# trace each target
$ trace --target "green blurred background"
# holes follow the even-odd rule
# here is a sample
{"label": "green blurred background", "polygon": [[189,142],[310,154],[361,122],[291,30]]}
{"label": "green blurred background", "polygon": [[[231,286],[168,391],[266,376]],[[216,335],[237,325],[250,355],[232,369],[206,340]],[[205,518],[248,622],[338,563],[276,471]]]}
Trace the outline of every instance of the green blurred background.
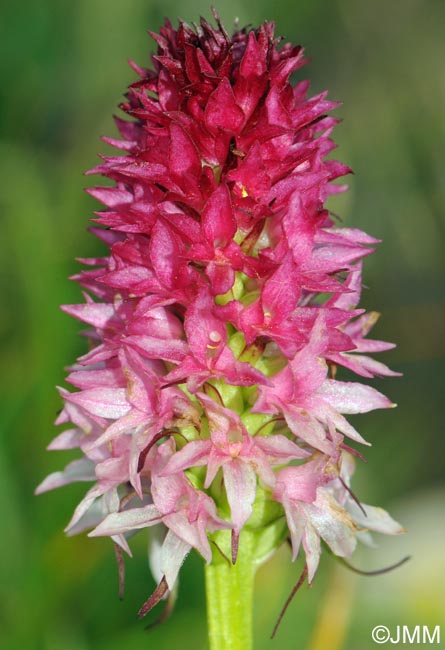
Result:
{"label": "green blurred background", "polygon": [[[144,65],[153,46],[144,30],[157,30],[165,15],[192,21],[210,14],[207,2],[198,0],[75,0],[3,0],[0,11],[1,84],[0,199],[2,225],[1,286],[2,389],[1,394],[0,501],[2,526],[0,546],[0,647],[9,650],[125,650],[207,647],[201,560],[193,556],[184,565],[176,611],[168,623],[147,633],[135,619],[137,609],[154,586],[147,569],[143,541],[135,542],[135,558],[127,563],[127,594],[122,604],[118,599],[114,554],[108,539],[65,538],[62,530],[86,487],[77,485],[36,498],[32,490],[48,472],[61,468],[69,456],[43,450],[55,434],[52,422],[60,403],[53,384],[64,382],[64,367],[83,351],[86,342],[76,335],[80,325],[59,311],[59,303],[80,302],[80,290],[65,278],[79,268],[73,257],[95,255],[100,245],[85,231],[95,202],[81,190],[87,183],[81,172],[95,165],[97,153],[106,149],[98,137],[115,134],[112,115],[126,87],[135,77],[125,61],[130,57]],[[355,169],[350,192],[330,204],[346,224],[359,227],[384,240],[377,254],[366,261],[364,305],[384,313],[375,334],[399,344],[384,360],[404,374],[404,378],[373,382],[399,404],[399,409],[359,417],[359,430],[374,444],[358,469],[355,488],[364,502],[385,505],[410,531],[405,537],[379,541],[378,549],[362,551],[353,562],[371,570],[411,554],[414,558],[398,571],[378,578],[355,577],[326,555],[312,589],[298,593],[274,642],[268,638],[281,606],[300,571],[284,548],[258,573],[255,618],[256,649],[363,650],[374,648],[370,633],[374,625],[434,625],[444,624],[444,441],[439,429],[443,419],[443,267],[440,261],[444,243],[444,184],[440,187],[444,134],[443,33],[445,2],[436,0],[224,0],[218,8],[228,27],[237,15],[242,24],[275,19],[278,34],[303,45],[313,62],[299,74],[312,79],[313,94],[329,87],[331,98],[345,102],[337,112],[345,121],[337,128],[338,156]]]}

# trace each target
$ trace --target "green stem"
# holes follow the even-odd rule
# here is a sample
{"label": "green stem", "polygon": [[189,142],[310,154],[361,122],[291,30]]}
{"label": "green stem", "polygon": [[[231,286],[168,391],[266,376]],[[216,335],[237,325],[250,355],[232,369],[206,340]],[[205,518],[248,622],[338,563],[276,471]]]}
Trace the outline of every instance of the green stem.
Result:
{"label": "green stem", "polygon": [[254,539],[251,533],[244,531],[241,535],[237,560],[235,565],[230,564],[220,557],[214,557],[214,561],[205,567],[208,627],[210,646],[210,650],[252,650],[252,621],[254,577],[256,567],[254,561]]}

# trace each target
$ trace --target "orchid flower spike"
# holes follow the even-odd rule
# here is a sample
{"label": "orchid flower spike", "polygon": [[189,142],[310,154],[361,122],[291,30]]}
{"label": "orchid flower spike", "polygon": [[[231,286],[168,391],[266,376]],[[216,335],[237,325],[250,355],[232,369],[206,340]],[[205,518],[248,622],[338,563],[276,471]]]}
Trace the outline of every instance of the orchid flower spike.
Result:
{"label": "orchid flower spike", "polygon": [[350,557],[358,540],[370,542],[370,530],[394,535],[403,530],[384,510],[360,503],[349,488],[358,446],[368,445],[346,416],[394,406],[383,394],[363,383],[338,379],[335,372],[342,366],[362,377],[397,374],[367,355],[391,348],[390,344],[366,338],[377,317],[359,307],[362,262],[379,241],[357,229],[336,226],[324,202],[347,186],[332,183],[352,170],[328,156],[335,146],[330,135],[338,120],[329,114],[338,104],[328,100],[325,92],[310,97],[306,80],[291,86],[290,77],[304,65],[303,50],[275,39],[273,23],[266,22],[258,28],[237,28],[230,37],[216,15],[216,28],[204,20],[192,27],[182,21],[176,30],[169,21],[153,37],[158,46],[149,68],[131,64],[139,78],[131,84],[121,108],[128,118],[116,120],[121,139],[103,138],[122,153],[106,157],[89,173],[106,177],[107,185],[88,190],[104,207],[95,213],[93,232],[108,247],[106,256],[81,261],[88,267],[74,278],[85,290],[85,301],[62,309],[89,326],[90,350],[78,359],[67,378],[74,390],[59,389],[64,405],[56,423],[68,426],[48,447],[53,450],[80,449],[80,458],[45,479],[37,489],[38,494],[78,480],[92,483],[69,523],[66,532],[110,537],[121,561],[134,532],[147,535],[151,568],[158,585],[141,610],[141,616],[175,590],[182,562],[193,548],[209,566],[221,563],[233,572],[243,553],[243,539],[263,540],[250,559],[256,566],[289,539],[294,559],[305,556],[307,582],[314,580],[324,543],[340,558]]}

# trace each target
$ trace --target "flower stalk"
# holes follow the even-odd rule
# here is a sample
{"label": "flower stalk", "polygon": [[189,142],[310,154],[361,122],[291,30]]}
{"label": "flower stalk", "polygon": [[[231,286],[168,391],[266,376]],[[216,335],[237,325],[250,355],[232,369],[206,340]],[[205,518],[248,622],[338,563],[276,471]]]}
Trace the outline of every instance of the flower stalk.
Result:
{"label": "flower stalk", "polygon": [[254,581],[256,569],[254,554],[255,544],[253,534],[244,530],[241,534],[237,560],[235,564],[225,560],[216,553],[214,561],[205,567],[205,572],[207,616],[210,650],[251,650],[253,646],[253,603]]}

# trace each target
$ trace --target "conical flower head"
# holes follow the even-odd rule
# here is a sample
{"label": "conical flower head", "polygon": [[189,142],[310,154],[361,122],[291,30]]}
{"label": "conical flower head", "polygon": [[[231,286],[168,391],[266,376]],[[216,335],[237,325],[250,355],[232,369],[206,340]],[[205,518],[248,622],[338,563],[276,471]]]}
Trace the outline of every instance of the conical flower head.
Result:
{"label": "conical flower head", "polygon": [[149,69],[132,64],[140,79],[132,84],[121,107],[128,118],[116,120],[121,139],[104,139],[123,153],[108,157],[90,173],[103,175],[114,184],[89,190],[103,205],[92,231],[109,247],[106,257],[81,260],[89,267],[75,278],[85,290],[85,303],[62,307],[90,327],[91,349],[76,363],[67,379],[77,390],[60,390],[65,405],[56,423],[71,427],[52,442],[51,449],[81,448],[82,457],[46,479],[37,490],[41,492],[74,481],[94,481],[66,530],[71,533],[92,529],[91,535],[109,535],[118,548],[130,553],[127,536],[146,527],[159,533],[150,536],[152,569],[160,584],[141,611],[145,613],[174,586],[182,561],[193,547],[209,563],[216,552],[236,557],[241,530],[270,524],[270,518],[258,519],[254,504],[265,502],[283,524],[278,542],[290,537],[295,558],[303,546],[311,581],[316,571],[323,539],[338,556],[352,553],[365,515],[368,528],[390,533],[401,532],[397,523],[369,506],[358,508],[349,487],[354,450],[345,439],[367,444],[344,416],[392,406],[389,400],[370,386],[335,379],[335,368],[341,364],[365,377],[392,372],[366,355],[392,346],[365,338],[375,318],[359,308],[362,260],[378,241],[356,229],[336,226],[324,204],[329,196],[346,188],[332,182],[351,170],[328,156],[335,146],[330,136],[337,120],[328,113],[337,106],[322,93],[308,98],[308,82],[291,85],[289,76],[304,65],[303,50],[275,39],[273,24],[266,22],[257,29],[237,29],[230,37],[216,16],[216,28],[204,21],[192,28],[182,21],[176,30],[168,21],[154,37],[158,47]]}

